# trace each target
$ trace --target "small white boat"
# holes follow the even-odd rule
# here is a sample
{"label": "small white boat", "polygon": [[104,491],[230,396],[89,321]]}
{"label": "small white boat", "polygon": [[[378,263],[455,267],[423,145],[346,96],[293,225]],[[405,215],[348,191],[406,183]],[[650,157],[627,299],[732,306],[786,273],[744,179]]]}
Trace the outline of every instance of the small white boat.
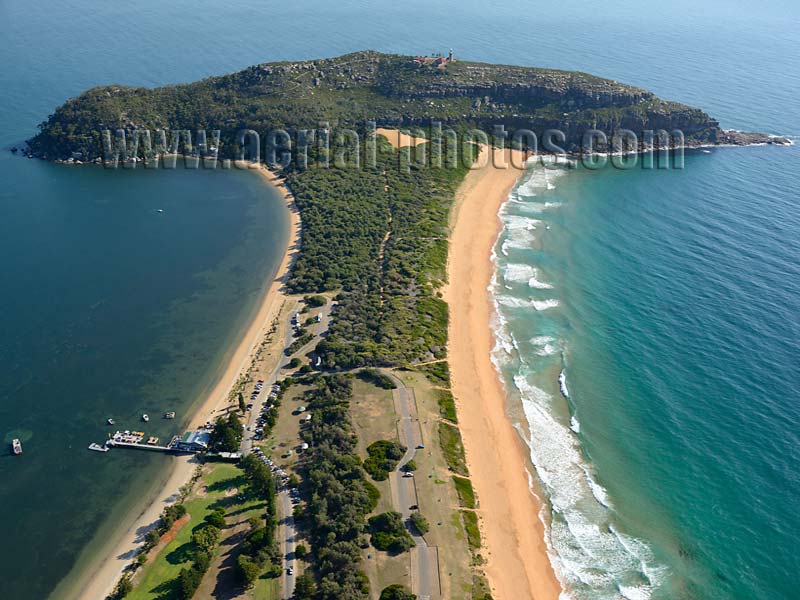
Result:
{"label": "small white boat", "polygon": [[165,412],[164,417],[166,419],[174,419],[176,415],[175,411]]}
{"label": "small white boat", "polygon": [[14,455],[18,455],[22,454],[22,446],[20,440],[16,438],[12,440],[12,448]]}
{"label": "small white boat", "polygon": [[142,417],[142,421],[147,422],[149,422],[150,419],[148,414],[143,414]]}
{"label": "small white boat", "polygon": [[110,418],[106,420],[108,425],[113,425],[115,424],[115,420],[113,418]]}
{"label": "small white boat", "polygon": [[88,447],[88,449],[92,451],[102,452],[106,452],[110,449],[104,444],[102,445],[95,443],[91,443]]}

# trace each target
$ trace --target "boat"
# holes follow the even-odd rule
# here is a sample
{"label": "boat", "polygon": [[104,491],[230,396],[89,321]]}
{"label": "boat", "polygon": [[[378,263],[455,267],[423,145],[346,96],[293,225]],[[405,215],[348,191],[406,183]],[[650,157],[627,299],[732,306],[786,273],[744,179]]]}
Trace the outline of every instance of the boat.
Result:
{"label": "boat", "polygon": [[176,415],[175,411],[165,412],[164,417],[166,419],[174,419]]}
{"label": "boat", "polygon": [[92,451],[102,452],[106,452],[110,449],[104,444],[102,445],[95,443],[91,443],[88,447],[88,449]]}
{"label": "boat", "polygon": [[14,455],[18,455],[22,454],[22,448],[20,440],[16,438],[12,440],[12,448]]}
{"label": "boat", "polygon": [[108,425],[113,425],[115,424],[115,420],[113,418],[110,418],[106,420]]}
{"label": "boat", "polygon": [[149,422],[149,415],[147,414],[143,414],[142,417],[142,421],[147,422]]}

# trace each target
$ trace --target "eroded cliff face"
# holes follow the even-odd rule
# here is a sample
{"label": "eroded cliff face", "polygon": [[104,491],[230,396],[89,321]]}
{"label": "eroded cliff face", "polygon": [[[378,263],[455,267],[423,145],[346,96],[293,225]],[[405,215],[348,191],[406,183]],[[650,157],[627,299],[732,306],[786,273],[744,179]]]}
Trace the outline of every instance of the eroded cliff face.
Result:
{"label": "eroded cliff face", "polygon": [[277,128],[292,130],[318,127],[321,121],[336,126],[358,127],[369,120],[388,126],[426,126],[435,121],[451,127],[476,127],[491,131],[499,124],[508,130],[529,129],[540,135],[552,128],[565,133],[564,148],[575,151],[581,144],[585,132],[596,128],[610,136],[624,128],[639,134],[652,130],[681,131],[687,145],[714,144],[775,143],[780,141],[763,135],[721,131],[718,122],[699,109],[660,99],[644,89],[583,73],[534,68],[453,61],[440,57],[411,57],[364,51],[329,59],[260,64],[234,74],[206,79],[195,83],[152,89],[111,86],[90,90],[59,107],[30,142],[32,153],[49,160],[79,155],[92,159],[102,155],[102,129],[222,129],[221,156],[235,155],[235,131],[246,128],[262,132]]}

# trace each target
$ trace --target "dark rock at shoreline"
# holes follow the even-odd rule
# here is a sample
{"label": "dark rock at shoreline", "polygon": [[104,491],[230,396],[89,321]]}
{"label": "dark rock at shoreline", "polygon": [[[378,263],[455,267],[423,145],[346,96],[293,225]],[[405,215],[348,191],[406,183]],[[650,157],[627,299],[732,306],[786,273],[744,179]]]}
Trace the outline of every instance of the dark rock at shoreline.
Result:
{"label": "dark rock at shoreline", "polygon": [[741,145],[739,146],[766,144],[783,145],[791,145],[791,141],[784,137],[752,132],[744,132],[733,130],[723,130],[721,135],[718,138],[718,144]]}

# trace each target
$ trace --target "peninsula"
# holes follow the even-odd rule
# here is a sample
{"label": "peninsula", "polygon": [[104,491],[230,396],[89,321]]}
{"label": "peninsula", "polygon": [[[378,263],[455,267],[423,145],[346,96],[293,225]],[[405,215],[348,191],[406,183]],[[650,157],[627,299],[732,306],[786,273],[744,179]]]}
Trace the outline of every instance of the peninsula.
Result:
{"label": "peninsula", "polygon": [[[299,250],[283,283],[280,309],[274,289],[235,362],[222,404],[207,405],[251,424],[240,441],[249,482],[265,479],[258,461],[280,474],[280,496],[262,486],[259,499],[268,498],[267,526],[245,535],[246,562],[238,565],[246,588],[268,586],[260,597],[339,599],[427,597],[477,599],[557,599],[562,587],[549,562],[545,543],[546,515],[529,489],[526,458],[505,415],[505,395],[488,356],[492,345],[487,285],[492,275],[489,253],[498,233],[497,211],[520,173],[481,159],[492,155],[503,164],[522,164],[537,147],[530,140],[547,140],[555,130],[558,149],[579,154],[587,132],[599,130],[610,140],[620,130],[681,132],[686,146],[784,142],[766,135],[726,131],[703,110],[660,99],[644,89],[582,73],[460,61],[453,56],[415,57],[364,51],[327,59],[260,64],[233,74],[153,89],[109,85],[92,89],[60,106],[28,143],[31,156],[74,163],[104,163],[111,135],[153,133],[156,143],[127,147],[124,162],[154,164],[177,152],[228,166],[259,161],[261,146],[246,148],[245,138],[258,134],[266,143],[266,157],[291,195],[302,223]],[[214,545],[181,574],[198,598],[226,581]],[[158,145],[158,132],[218,131],[212,142]],[[279,514],[301,551],[278,556],[272,539]],[[273,391],[258,420],[235,392],[252,386],[254,400],[266,384]],[[269,345],[277,349],[268,362],[251,354],[270,322]],[[156,564],[170,542],[162,539],[149,549]],[[125,584],[155,583],[155,567]],[[224,527],[232,517],[223,512],[209,519]],[[285,561],[303,559],[299,578]],[[346,130],[364,142],[346,148]],[[214,482],[213,474],[198,472],[195,480]],[[532,134],[516,139],[506,134],[521,129]],[[255,531],[266,547],[254,552]],[[344,169],[334,167],[349,152]],[[89,589],[107,590],[108,581]]]}

